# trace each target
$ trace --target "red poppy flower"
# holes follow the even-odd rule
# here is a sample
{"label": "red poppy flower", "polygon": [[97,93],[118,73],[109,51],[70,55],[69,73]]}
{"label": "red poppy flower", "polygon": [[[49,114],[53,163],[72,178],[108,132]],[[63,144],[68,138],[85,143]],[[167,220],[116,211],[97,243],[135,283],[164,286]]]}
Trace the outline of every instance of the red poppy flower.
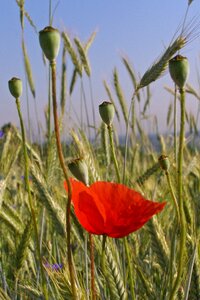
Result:
{"label": "red poppy flower", "polygon": [[[81,182],[71,179],[70,180],[72,187],[72,200],[76,216],[83,227],[90,233],[100,235],[106,235],[115,238],[121,238],[139,229],[155,214],[161,211],[164,207],[166,203],[158,203],[147,200],[139,193],[121,184],[100,181],[95,183],[88,187]],[[65,188],[67,191],[67,185],[65,182]]]}

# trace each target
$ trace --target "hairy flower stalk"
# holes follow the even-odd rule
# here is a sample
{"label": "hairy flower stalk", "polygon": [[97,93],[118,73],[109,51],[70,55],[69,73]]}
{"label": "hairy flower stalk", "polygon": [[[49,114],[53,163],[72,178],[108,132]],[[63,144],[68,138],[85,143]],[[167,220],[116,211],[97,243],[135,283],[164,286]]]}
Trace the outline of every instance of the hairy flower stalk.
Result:
{"label": "hairy flower stalk", "polygon": [[165,174],[167,179],[168,185],[170,189],[170,191],[174,204],[177,216],[178,222],[180,222],[180,218],[179,209],[177,201],[172,185],[170,176],[168,171],[166,171]]}
{"label": "hairy flower stalk", "polygon": [[184,138],[185,130],[185,85],[189,72],[189,66],[187,58],[180,55],[177,55],[169,61],[169,68],[170,74],[173,80],[179,88],[180,96],[180,129],[179,142],[178,165],[178,202],[179,206],[180,224],[180,230],[179,261],[178,266],[177,275],[172,291],[170,299],[171,300],[175,299],[178,288],[179,288],[183,271],[184,256],[186,243],[186,227],[184,211],[183,206],[183,178],[182,180],[183,174],[182,175],[183,157]]}
{"label": "hairy flower stalk", "polygon": [[16,100],[16,105],[20,122],[22,137],[22,142],[24,158],[25,176],[25,184],[28,194],[28,199],[32,217],[36,241],[36,245],[38,254],[38,256],[40,267],[42,283],[43,295],[45,299],[46,300],[48,300],[48,295],[45,277],[44,270],[40,248],[39,234],[38,233],[36,218],[34,207],[31,194],[29,179],[29,166],[27,150],[26,145],[26,139],[24,126],[22,114],[21,115],[20,101],[19,97],[21,96],[22,92],[22,83],[20,79],[16,78],[12,78],[9,82],[9,88],[10,92],[12,95]]}
{"label": "hairy flower stalk", "polygon": [[[77,179],[82,182],[87,186],[89,186],[89,177],[87,164],[85,162],[83,158],[79,158],[75,159],[68,164],[68,167],[70,171],[76,178]],[[95,300],[96,298],[95,279],[95,274],[94,265],[95,267],[94,260],[94,243],[92,234],[89,234],[90,254],[90,261],[91,269],[90,267],[91,275],[91,288],[92,300]],[[86,260],[86,266],[87,264],[87,258]],[[88,298],[89,300],[89,296],[88,294]],[[87,235],[86,238],[87,240]]]}
{"label": "hairy flower stalk", "polygon": [[96,300],[96,296],[95,279],[95,273],[94,256],[94,242],[92,234],[89,234],[90,250],[90,254],[91,270],[91,288],[92,300]]}
{"label": "hairy flower stalk", "polygon": [[180,218],[179,211],[178,203],[175,195],[174,190],[172,185],[170,176],[169,172],[170,164],[168,157],[169,156],[163,155],[161,155],[158,160],[161,168],[165,173],[167,180],[167,181],[174,204],[177,216],[178,222],[180,222]]}
{"label": "hairy flower stalk", "polygon": [[[111,155],[114,163],[117,180],[120,184],[121,179],[120,176],[119,168],[115,152],[114,142],[113,139],[112,124],[114,116],[115,109],[113,104],[109,102],[103,102],[99,107],[99,112],[104,123],[107,125],[109,136],[111,151]],[[126,237],[123,239],[123,243],[125,250],[127,258],[129,274],[130,282],[131,296],[133,300],[135,300],[135,296],[133,278],[130,256],[128,244]],[[104,269],[104,266],[105,255],[104,252],[106,251],[103,251],[102,254],[104,256],[102,259],[102,265]],[[107,239],[103,239],[103,240],[104,245]],[[105,248],[105,245],[104,246],[103,248]]]}
{"label": "hairy flower stalk", "polygon": [[50,62],[51,69],[52,91],[53,108],[54,124],[56,140],[58,154],[60,163],[68,188],[68,199],[66,209],[66,221],[67,243],[67,247],[68,263],[71,283],[72,293],[73,299],[76,300],[77,298],[75,283],[74,269],[72,260],[71,247],[71,232],[70,213],[71,207],[72,191],[67,169],[65,165],[60,137],[59,126],[58,115],[57,111],[56,88],[56,58],[58,54],[60,46],[60,35],[58,30],[52,27],[48,26],[42,30],[39,34],[39,39],[41,47],[46,57]]}
{"label": "hairy flower stalk", "polygon": [[115,151],[113,137],[113,133],[112,126],[110,125],[107,126],[108,130],[110,143],[111,151],[111,155],[114,163],[116,175],[117,177],[117,181],[120,183],[121,180],[120,177],[119,169],[117,160]]}
{"label": "hairy flower stalk", "polygon": [[74,300],[77,299],[75,284],[74,270],[73,266],[71,250],[71,227],[70,218],[71,202],[72,194],[71,187],[69,179],[68,172],[65,165],[60,138],[59,127],[58,116],[57,111],[56,90],[56,63],[55,61],[51,61],[52,79],[52,90],[53,108],[54,124],[56,140],[58,153],[60,164],[64,174],[64,176],[68,186],[68,200],[66,210],[66,221],[67,243],[67,247],[68,261],[70,276],[72,288],[72,293]]}
{"label": "hairy flower stalk", "polygon": [[170,300],[176,299],[175,298],[178,288],[181,281],[181,277],[183,272],[184,254],[185,250],[186,234],[186,228],[184,211],[183,206],[183,187],[182,176],[183,154],[184,136],[185,114],[185,92],[184,88],[180,88],[180,94],[181,100],[180,98],[181,112],[181,120],[180,129],[179,144],[178,165],[178,198],[179,204],[180,226],[180,238],[179,261],[176,280],[175,281]]}
{"label": "hairy flower stalk", "polygon": [[[109,136],[111,151],[111,156],[113,160],[115,168],[117,179],[119,183],[120,181],[120,177],[118,165],[115,152],[113,139],[112,130],[112,123],[114,118],[115,110],[114,105],[110,102],[105,101],[99,105],[99,113],[103,122],[107,125]],[[102,244],[102,255],[101,259],[102,271],[105,278],[106,278],[105,258],[105,254],[106,238],[107,238],[106,235],[103,235]]]}
{"label": "hairy flower stalk", "polygon": [[174,118],[173,122],[174,126],[174,155],[175,165],[177,161],[177,88],[175,83],[174,88],[174,93],[175,91],[174,96]]}
{"label": "hairy flower stalk", "polygon": [[108,236],[104,235],[102,237],[102,247],[101,260],[101,264],[102,272],[104,276],[105,279],[106,277],[106,269],[105,262],[106,256],[105,252],[106,242],[107,237]]}
{"label": "hairy flower stalk", "polygon": [[[133,300],[135,300],[135,293],[134,289],[133,276],[132,267],[130,257],[129,249],[127,239],[125,236],[123,239],[123,243],[125,250],[125,251],[127,258],[128,267],[130,283],[131,296]],[[118,164],[116,157],[114,145],[113,138],[112,129],[111,125],[109,125],[107,126],[109,135],[111,149],[111,153],[113,160],[117,177],[118,182],[120,182],[121,181]]]}

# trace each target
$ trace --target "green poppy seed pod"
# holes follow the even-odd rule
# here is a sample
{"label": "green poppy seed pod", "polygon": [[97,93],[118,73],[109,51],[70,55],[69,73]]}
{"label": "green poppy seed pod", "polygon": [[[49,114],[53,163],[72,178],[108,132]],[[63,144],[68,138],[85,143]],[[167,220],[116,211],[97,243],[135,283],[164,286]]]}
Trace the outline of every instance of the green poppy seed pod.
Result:
{"label": "green poppy seed pod", "polygon": [[68,164],[69,169],[70,171],[76,178],[77,179],[82,182],[86,185],[89,185],[89,181],[88,170],[87,166],[85,162],[82,158],[77,158]]}
{"label": "green poppy seed pod", "polygon": [[115,111],[114,105],[110,102],[108,102],[104,101],[103,103],[99,105],[99,112],[102,119],[104,123],[108,125],[109,126],[111,125],[114,117]]}
{"label": "green poppy seed pod", "polygon": [[9,90],[13,97],[15,98],[19,98],[22,94],[22,83],[21,79],[14,77],[8,81]]}
{"label": "green poppy seed pod", "polygon": [[187,58],[180,55],[176,55],[176,56],[172,58],[169,62],[169,70],[171,77],[176,85],[181,89],[183,88],[185,84],[189,74],[189,65],[188,60]]}
{"label": "green poppy seed pod", "polygon": [[170,167],[170,162],[168,158],[169,157],[165,155],[161,155],[158,160],[160,165],[161,169],[165,171],[168,171]]}
{"label": "green poppy seed pod", "polygon": [[58,30],[50,26],[49,26],[47,27],[46,27],[42,30],[39,33],[39,39],[40,45],[46,57],[49,61],[51,61],[55,60],[58,54],[60,46],[60,34]]}

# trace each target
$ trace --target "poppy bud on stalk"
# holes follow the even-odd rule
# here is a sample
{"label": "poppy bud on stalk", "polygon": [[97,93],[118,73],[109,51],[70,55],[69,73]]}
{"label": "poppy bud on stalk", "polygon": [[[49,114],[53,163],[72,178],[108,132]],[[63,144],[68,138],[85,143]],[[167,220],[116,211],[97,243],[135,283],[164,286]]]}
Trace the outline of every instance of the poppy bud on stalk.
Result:
{"label": "poppy bud on stalk", "polygon": [[15,98],[19,98],[22,94],[22,83],[21,79],[14,77],[8,81],[9,90],[13,97]]}
{"label": "poppy bud on stalk", "polygon": [[161,155],[158,160],[161,168],[163,171],[168,171],[170,166],[170,162],[168,158],[169,157],[165,155]]}
{"label": "poppy bud on stalk", "polygon": [[55,60],[58,54],[60,46],[60,34],[58,30],[50,26],[49,26],[47,27],[46,27],[42,30],[39,33],[39,39],[40,45],[46,57],[49,61],[51,61]]}
{"label": "poppy bud on stalk", "polygon": [[188,60],[187,58],[180,55],[176,55],[176,56],[172,58],[169,62],[169,70],[171,77],[176,85],[181,89],[183,88],[186,82],[187,78],[189,74],[189,65]]}
{"label": "poppy bud on stalk", "polygon": [[102,119],[105,124],[109,126],[111,125],[114,117],[115,111],[114,105],[110,102],[108,102],[104,101],[103,103],[99,105],[99,112]]}
{"label": "poppy bud on stalk", "polygon": [[70,171],[76,178],[77,179],[82,182],[86,185],[88,186],[89,185],[89,181],[88,170],[87,166],[85,162],[82,158],[77,158],[68,164],[69,169]]}

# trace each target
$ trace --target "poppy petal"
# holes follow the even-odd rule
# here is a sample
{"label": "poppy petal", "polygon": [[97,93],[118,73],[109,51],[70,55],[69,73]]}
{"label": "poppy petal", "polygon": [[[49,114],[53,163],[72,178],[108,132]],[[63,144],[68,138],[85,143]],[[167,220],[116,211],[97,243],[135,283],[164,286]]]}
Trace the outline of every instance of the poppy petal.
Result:
{"label": "poppy petal", "polygon": [[[74,206],[75,213],[77,218],[83,227],[90,232],[91,232],[92,228],[88,222],[87,223],[87,218],[85,218],[85,216],[80,213],[78,213],[76,207],[78,206],[79,198],[79,193],[87,189],[87,185],[86,187],[83,183],[72,178],[70,178],[70,182],[72,190],[72,202]],[[64,186],[66,191],[68,192],[68,187],[66,182],[64,182]],[[80,222],[80,219],[85,221]]]}
{"label": "poppy petal", "polygon": [[[127,213],[127,215],[122,217],[118,219],[118,223],[114,225],[111,229],[107,228],[107,235],[111,237],[118,238],[126,236],[131,233],[139,229],[147,222],[148,222],[151,217],[156,214],[160,212],[164,207],[166,203],[158,203],[146,200],[146,201],[150,202],[146,205],[145,210],[142,214],[137,210],[137,206],[132,212]],[[138,211],[138,215],[134,214]]]}
{"label": "poppy petal", "polygon": [[84,184],[73,179],[70,180],[72,187],[72,201],[74,205],[75,213],[81,225],[88,231],[94,234],[104,234],[111,237],[118,238],[123,237],[139,229],[155,214],[161,211],[164,207],[166,203],[159,203],[147,200],[139,193],[121,184],[106,182],[96,182],[89,187],[85,186]]}
{"label": "poppy petal", "polygon": [[[72,190],[72,195],[75,196],[75,194],[80,193],[82,191],[83,191],[88,188],[88,187],[81,182],[76,180],[72,178],[70,178],[70,182]],[[64,187],[67,192],[68,192],[68,186],[66,181],[64,181]]]}
{"label": "poppy petal", "polygon": [[151,201],[147,200],[139,193],[123,185],[109,182],[95,182],[90,188],[98,197],[99,202],[104,205],[105,210],[106,214],[106,223],[104,224],[105,228],[104,227],[105,234],[111,237],[122,237],[127,235],[137,230],[143,226],[153,215],[161,211],[164,207],[166,203],[158,203]]}
{"label": "poppy petal", "polygon": [[101,212],[95,202],[94,195],[91,194],[86,191],[79,193],[79,198],[77,202],[74,206],[75,208],[75,212],[79,221],[84,228],[90,232],[98,235],[103,234],[104,234],[104,213],[102,216]]}
{"label": "poppy petal", "polygon": [[[74,206],[75,213],[80,224],[88,231],[95,234],[102,234],[102,231],[104,227],[104,223],[105,215],[104,207],[98,201],[98,199],[95,194],[93,195],[91,189],[90,191],[90,187],[85,186],[83,183],[78,181],[71,178],[70,177],[70,181],[72,189],[72,202]],[[66,190],[68,190],[66,182],[64,184]]]}

